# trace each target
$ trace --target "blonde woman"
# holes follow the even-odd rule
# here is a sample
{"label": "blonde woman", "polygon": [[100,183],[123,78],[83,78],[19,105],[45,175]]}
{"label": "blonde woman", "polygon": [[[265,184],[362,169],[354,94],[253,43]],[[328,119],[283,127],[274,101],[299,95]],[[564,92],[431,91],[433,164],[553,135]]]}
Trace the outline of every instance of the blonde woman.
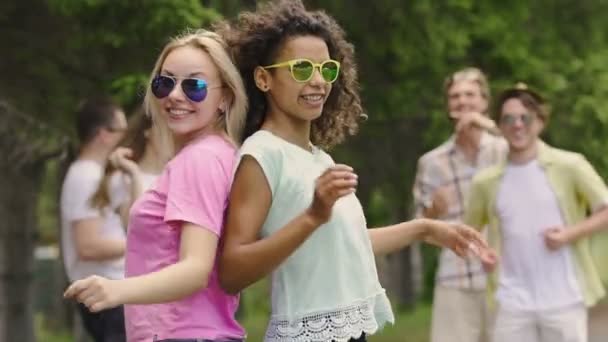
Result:
{"label": "blonde woman", "polygon": [[242,81],[221,40],[216,34],[201,30],[174,39],[166,45],[155,65],[145,99],[146,110],[150,113],[165,149],[164,156],[171,159],[154,187],[135,202],[130,212],[126,257],[126,280],[111,280],[94,276],[73,283],[65,292],[66,297],[75,298],[93,311],[124,304],[128,341],[242,341],[245,333],[234,318],[239,296],[226,294],[219,286],[216,265],[217,248],[224,224],[224,213],[231,184],[237,143],[242,137],[247,101]]}

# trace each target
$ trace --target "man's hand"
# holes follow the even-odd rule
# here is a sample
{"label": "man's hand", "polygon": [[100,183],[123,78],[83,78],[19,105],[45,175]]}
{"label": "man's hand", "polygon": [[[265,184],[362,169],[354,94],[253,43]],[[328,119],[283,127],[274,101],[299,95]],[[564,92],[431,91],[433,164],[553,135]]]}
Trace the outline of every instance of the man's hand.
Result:
{"label": "man's hand", "polygon": [[449,189],[446,187],[442,187],[435,191],[433,194],[430,207],[425,208],[424,216],[428,218],[435,219],[442,217],[447,215],[449,209],[448,198]]}
{"label": "man's hand", "polygon": [[489,249],[474,251],[473,253],[480,259],[483,268],[485,272],[489,273],[493,272],[496,268],[499,262],[499,257],[496,252],[492,249],[488,248]]}
{"label": "man's hand", "polygon": [[566,245],[572,242],[573,238],[571,231],[562,227],[553,227],[544,231],[545,243],[548,249],[553,251],[557,250]]}
{"label": "man's hand", "polygon": [[458,119],[455,128],[456,135],[463,132],[472,127],[477,127],[488,131],[493,132],[497,131],[497,128],[493,120],[482,114],[477,112],[472,112],[458,115]]}

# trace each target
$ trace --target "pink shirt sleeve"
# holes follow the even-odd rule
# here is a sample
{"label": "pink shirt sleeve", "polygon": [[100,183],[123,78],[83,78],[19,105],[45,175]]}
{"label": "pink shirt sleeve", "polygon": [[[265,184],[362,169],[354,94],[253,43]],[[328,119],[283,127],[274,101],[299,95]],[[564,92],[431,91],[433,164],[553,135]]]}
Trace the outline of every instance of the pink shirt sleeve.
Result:
{"label": "pink shirt sleeve", "polygon": [[230,171],[226,172],[218,156],[208,151],[197,149],[192,149],[179,158],[172,161],[168,171],[167,203],[164,219],[169,225],[175,228],[179,228],[182,222],[189,222],[207,229],[220,236],[230,187]]}

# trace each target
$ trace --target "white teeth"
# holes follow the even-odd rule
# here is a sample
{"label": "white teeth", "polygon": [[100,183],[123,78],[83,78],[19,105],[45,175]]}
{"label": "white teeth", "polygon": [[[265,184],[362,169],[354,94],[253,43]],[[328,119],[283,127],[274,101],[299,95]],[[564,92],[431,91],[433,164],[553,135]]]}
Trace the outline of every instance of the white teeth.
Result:
{"label": "white teeth", "polygon": [[317,101],[322,100],[323,96],[321,95],[304,95],[303,98],[308,101]]}
{"label": "white teeth", "polygon": [[171,108],[173,109],[169,109],[169,112],[174,115],[185,115],[189,113],[191,111],[181,109],[177,109]]}

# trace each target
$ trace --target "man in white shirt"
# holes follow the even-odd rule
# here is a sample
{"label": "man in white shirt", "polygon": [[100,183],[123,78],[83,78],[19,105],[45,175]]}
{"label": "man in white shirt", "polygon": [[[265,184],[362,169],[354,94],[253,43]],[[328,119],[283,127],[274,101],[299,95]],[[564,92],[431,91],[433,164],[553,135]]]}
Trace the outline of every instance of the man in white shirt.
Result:
{"label": "man in white shirt", "polygon": [[489,243],[500,255],[499,269],[490,276],[488,286],[491,295],[498,303],[493,338],[494,342],[524,341],[529,342],[587,342],[587,307],[596,303],[605,293],[591,257],[588,236],[608,225],[608,189],[599,175],[582,155],[554,148],[542,142],[538,137],[548,122],[549,114],[542,96],[520,84],[503,92],[497,102],[497,122],[509,145],[508,160],[485,170],[474,176],[465,213],[465,222],[480,229],[487,226]]}
{"label": "man in white shirt", "polygon": [[[77,158],[69,167],[63,182],[60,201],[62,232],[62,251],[65,268],[70,282],[92,275],[98,275],[113,279],[120,279],[124,277],[125,232],[118,219],[109,220],[106,214],[92,207],[91,200],[100,183],[108,157],[123,135],[127,125],[125,115],[121,108],[109,99],[105,98],[89,99],[81,105],[76,114],[76,125],[80,146]],[[125,342],[124,317],[123,308],[120,307],[95,313],[89,312],[85,305],[78,305],[86,329],[96,342]]]}

